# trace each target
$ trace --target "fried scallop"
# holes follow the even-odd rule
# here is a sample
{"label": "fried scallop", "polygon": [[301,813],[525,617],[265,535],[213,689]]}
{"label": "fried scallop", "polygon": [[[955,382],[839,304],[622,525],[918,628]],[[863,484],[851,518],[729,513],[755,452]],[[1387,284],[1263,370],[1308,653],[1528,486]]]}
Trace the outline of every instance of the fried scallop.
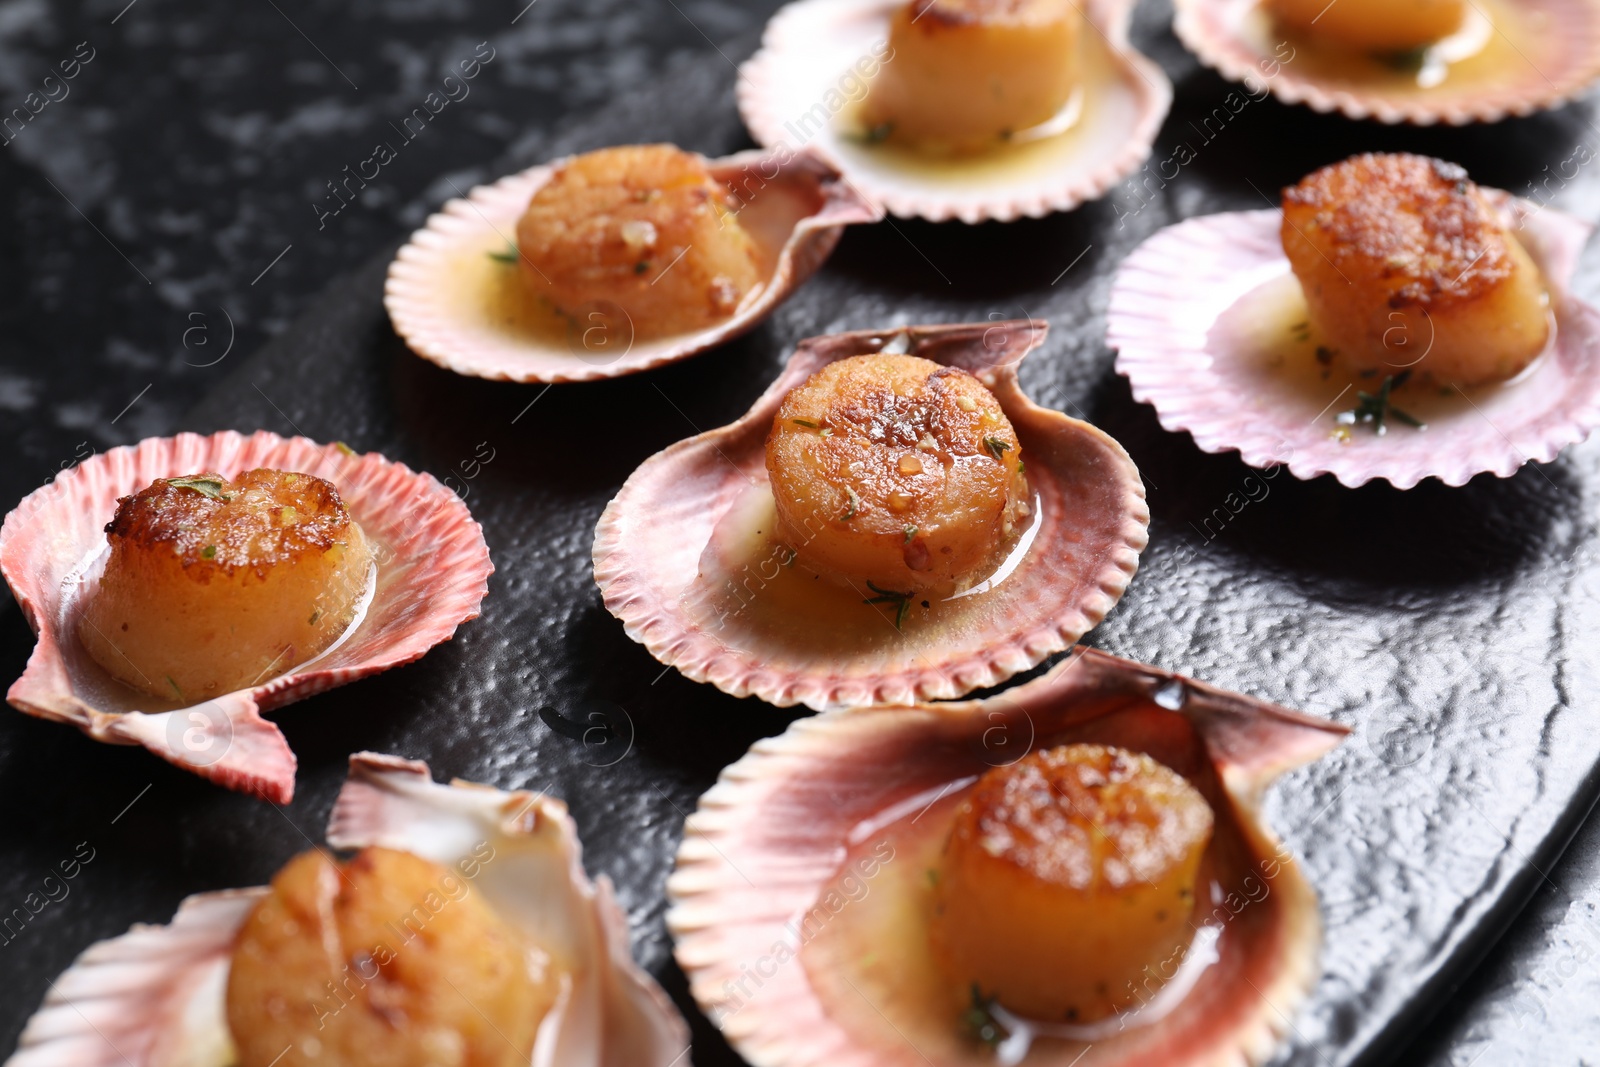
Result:
{"label": "fried scallop", "polygon": [[110,546],[103,573],[79,621],[78,636],[93,658],[117,679],[146,693],[188,703],[256,685],[323,652],[346,632],[368,588],[373,556],[359,525],[351,517],[332,483],[303,473],[256,468],[229,480],[213,472],[159,479],[134,495],[121,498],[106,531]]}
{"label": "fried scallop", "polygon": [[321,1065],[325,1067],[509,1067],[530,1062],[536,1029],[560,993],[559,973],[545,951],[526,943],[483,899],[470,882],[449,868],[403,851],[372,846],[342,865],[323,851],[304,852],[283,868],[240,928],[225,989],[227,1022],[239,1053],[238,1067]]}
{"label": "fried scallop", "polygon": [[1339,0],[1333,4],[1325,0],[1268,0],[1267,7],[1279,26],[1288,32],[1341,47],[1377,54],[1401,54],[1423,48],[1456,32],[1463,25],[1468,9],[1466,0]]}
{"label": "fried scallop", "polygon": [[1102,745],[1075,744],[1034,752],[1015,763],[986,772],[956,812],[934,886],[934,909],[930,933],[943,968],[959,990],[975,989],[1018,1015],[1041,1021],[1082,1023],[1101,1019],[1147,995],[1147,976],[1173,974],[1192,940],[1196,876],[1212,830],[1213,815],[1203,796],[1185,779],[1147,755]]}
{"label": "fried scallop", "polygon": [[831,362],[787,395],[773,419],[766,447],[766,465],[777,510],[780,539],[818,569],[894,589],[953,586],[991,561],[1030,509],[1020,441],[995,396],[969,371],[909,355],[872,353]]}
{"label": "fried scallop", "polygon": [[1409,154],[1365,154],[1318,170],[1284,192],[1281,234],[1284,251],[1303,288],[1311,320],[1340,360],[1353,369],[1391,375],[1410,368],[1417,377],[1444,385],[1473,385],[1516,377],[1545,348],[1550,335],[1549,300],[1543,276],[1489,199],[1456,164]]}
{"label": "fried scallop", "polygon": [[1071,0],[912,0],[895,10],[889,25],[890,57],[871,87],[861,113],[865,125],[879,136],[908,142],[974,150],[1005,140],[1015,133],[1044,123],[1061,111],[1079,82],[1078,42],[1082,16]]}
{"label": "fried scallop", "polygon": [[623,329],[614,319],[618,309],[626,316],[629,336],[648,339],[702,330],[731,317],[747,296],[760,286],[764,274],[758,247],[740,222],[728,189],[712,175],[704,158],[666,144],[606,148],[565,161],[534,194],[516,227],[521,274],[530,290],[574,323]]}

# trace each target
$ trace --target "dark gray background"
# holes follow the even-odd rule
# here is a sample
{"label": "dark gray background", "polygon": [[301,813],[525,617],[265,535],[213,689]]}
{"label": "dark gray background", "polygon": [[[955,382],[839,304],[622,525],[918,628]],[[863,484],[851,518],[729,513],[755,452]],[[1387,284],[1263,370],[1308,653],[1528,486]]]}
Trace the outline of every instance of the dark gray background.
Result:
{"label": "dark gray background", "polygon": [[[78,456],[159,433],[255,425],[382,449],[443,476],[484,437],[501,437],[537,389],[459,383],[406,355],[385,331],[374,294],[387,251],[453,191],[556,153],[652,132],[710,152],[739,146],[726,88],[773,4],[511,2],[292,3],[246,0],[228,9],[166,0],[80,4],[0,0],[0,113],[11,109],[84,40],[97,53],[78,78],[0,154],[6,222],[0,238],[0,422],[8,448],[0,500],[8,506]],[[875,285],[883,314],[935,318],[947,292],[959,308],[1044,313],[1026,294],[1049,287],[1058,331],[1052,359],[1078,361],[1058,378],[1036,367],[1024,379],[1043,403],[1082,404],[1129,445],[1152,481],[1153,559],[1105,646],[1230,683],[1229,641],[1248,641],[1252,625],[1201,607],[1220,598],[1181,585],[1186,557],[1212,549],[1181,532],[1190,505],[1172,494],[1197,468],[1224,490],[1245,472],[1226,461],[1197,460],[1188,438],[1162,435],[1110,374],[1098,337],[1107,281],[1128,241],[1116,218],[1140,205],[1127,190],[1063,219],[973,230],[901,222],[848,236],[827,280],[754,336],[689,368],[578,392],[527,415],[533,446],[511,447],[468,503],[498,516],[493,612],[417,666],[303,703],[278,716],[302,760],[301,794],[282,813],[208,787],[136,750],[98,746],[66,729],[0,713],[0,913],[12,909],[85,840],[96,851],[68,895],[0,949],[4,1050],[53,977],[86,945],[139,921],[163,921],[187,892],[259,882],[320,832],[345,752],[364,746],[431,758],[437,770],[572,795],[594,868],[618,877],[640,954],[682,996],[660,927],[659,880],[682,819],[674,814],[755,736],[780,730],[790,714],[727,700],[654,669],[595,605],[584,533],[616,484],[649,450],[742,411],[795,335],[865,325],[847,294]],[[1583,540],[1541,518],[1536,539],[1516,532],[1531,510],[1560,505],[1558,525],[1593,526],[1594,499],[1562,461],[1503,484],[1412,495],[1288,489],[1297,525],[1316,521],[1318,500],[1355,513],[1323,516],[1350,543],[1347,559],[1316,558],[1278,514],[1248,515],[1228,545],[1230,564],[1248,574],[1252,553],[1293,574],[1326,609],[1335,573],[1366,568],[1356,599],[1401,601],[1448,630],[1454,597],[1474,598],[1470,560],[1501,585],[1538,589],[1537,566],[1573,558]],[[1505,863],[1546,868],[1516,884],[1537,894],[1480,966],[1443,974],[1427,1001],[1447,1005],[1425,1029],[1415,1017],[1391,1028],[1376,1057],[1445,1064],[1574,1063],[1598,1051],[1600,831],[1586,829],[1556,866],[1511,843]],[[1265,103],[1251,106],[1131,227],[1140,234],[1183,214],[1261,205],[1244,176],[1267,191],[1354,149],[1413,147],[1463,161],[1481,181],[1525,193],[1581,145],[1600,156],[1589,104],[1478,131],[1385,131]],[[450,105],[355,204],[319,228],[313,204],[482,40],[497,51],[467,99]],[[599,775],[538,709],[578,718],[593,708],[594,673],[619,670],[629,680],[598,690],[625,718],[668,806],[593,787]],[[1163,157],[1229,89],[1181,52],[1155,4],[1141,14],[1141,40],[1178,82],[1180,101],[1156,151]],[[609,400],[630,411],[658,389],[682,402],[622,450],[552,475],[560,446]],[[1379,521],[1417,520],[1425,536],[1453,523],[1469,532],[1441,564],[1424,544],[1362,559],[1363,507]],[[572,513],[560,536],[521,542],[506,499],[534,479],[543,503]],[[13,607],[0,618],[0,681],[19,674],[32,639]],[[1600,181],[1586,170],[1560,188],[1555,202],[1587,218],[1600,216]],[[1345,650],[1349,676],[1394,674],[1378,646]],[[1164,629],[1137,624],[1162,608],[1149,591],[1164,575],[1177,602]],[[1291,682],[1262,694],[1332,714]],[[1056,288],[1043,285],[1086,245],[1091,250]],[[1400,744],[1428,745],[1424,730],[1401,720]],[[1508,706],[1535,698],[1526,682],[1496,696]],[[1304,1043],[1296,1062],[1342,1056]],[[445,695],[442,703],[416,708],[416,691]],[[1595,703],[1559,698],[1592,718]],[[1592,630],[1562,638],[1593,648]]]}

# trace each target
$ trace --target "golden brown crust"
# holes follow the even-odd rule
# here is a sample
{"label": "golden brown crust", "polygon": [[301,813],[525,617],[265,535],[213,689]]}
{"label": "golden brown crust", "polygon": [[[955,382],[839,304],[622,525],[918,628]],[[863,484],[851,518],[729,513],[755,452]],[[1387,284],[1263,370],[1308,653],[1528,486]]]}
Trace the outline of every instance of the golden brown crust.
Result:
{"label": "golden brown crust", "polygon": [[1283,192],[1285,249],[1307,244],[1358,285],[1375,278],[1388,289],[1391,307],[1438,307],[1480,299],[1509,277],[1514,267],[1504,228],[1491,205],[1461,167],[1438,159],[1410,154],[1369,153],[1322,168]]}
{"label": "golden brown crust", "polygon": [[159,480],[135,495],[121,498],[115,516],[105,529],[110,538],[145,550],[168,544],[179,558],[188,577],[205,583],[215,571],[232,576],[238,568],[250,567],[260,571],[313,554],[320,554],[351,539],[351,519],[335,487],[326,480],[300,473],[258,469],[242,473],[232,483],[213,472]]}
{"label": "golden brown crust", "polygon": [[1068,745],[1033,753],[1014,764],[986,773],[956,816],[950,847],[974,846],[1046,883],[1081,890],[1158,883],[1210,836],[1213,815],[1203,798],[1184,778],[1145,755],[1098,745]]}
{"label": "golden brown crust", "polygon": [[[788,395],[774,420],[768,444],[768,467],[777,482],[786,483],[785,468],[803,457],[813,485],[819,480],[833,490],[824,515],[835,521],[848,514],[855,530],[896,534],[908,526],[935,527],[941,514],[962,503],[951,499],[951,491],[982,498],[998,512],[1007,503],[1006,488],[1020,458],[1020,443],[994,396],[969,372],[912,356],[875,354],[835,362]],[[907,494],[911,499],[902,507],[896,494]]]}

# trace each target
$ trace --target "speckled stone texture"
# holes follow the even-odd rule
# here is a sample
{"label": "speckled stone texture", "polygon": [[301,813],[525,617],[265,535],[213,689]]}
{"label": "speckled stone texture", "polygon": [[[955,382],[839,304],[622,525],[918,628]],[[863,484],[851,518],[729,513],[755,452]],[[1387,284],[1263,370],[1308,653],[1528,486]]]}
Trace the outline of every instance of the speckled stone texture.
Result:
{"label": "speckled stone texture", "polygon": [[[1173,75],[1179,95],[1150,169],[1098,204],[1046,220],[971,228],[897,221],[850,233],[821,275],[752,335],[690,363],[631,379],[551,390],[460,380],[410,355],[391,333],[378,300],[384,263],[407,230],[454,190],[558,154],[622,140],[668,139],[714,154],[746,145],[732,106],[733,72],[771,6],[559,3],[477,5],[430,3],[210,8],[142,0],[80,6],[0,2],[0,87],[10,108],[86,38],[97,54],[0,156],[13,217],[0,233],[5,500],[15,500],[76,453],[176,429],[262,428],[345,440],[461,483],[498,564],[483,617],[420,662],[277,713],[302,763],[298,796],[282,811],[220,791],[154,761],[15,714],[0,715],[0,919],[75,855],[78,874],[0,947],[1,1048],[77,951],[138,921],[164,921],[183,894],[258,882],[315,840],[354,748],[428,759],[438,774],[548,789],[572,803],[593,873],[615,878],[640,958],[690,1011],[702,1065],[737,1061],[689,1003],[662,924],[662,889],[684,815],[721,768],[793,716],[664,673],[601,607],[588,567],[593,523],[626,474],[657,448],[741,414],[801,336],[902,322],[1048,316],[1053,333],[1021,377],[1034,399],[1095,421],[1125,444],[1145,475],[1153,519],[1144,568],[1093,644],[1350,724],[1356,732],[1339,752],[1276,788],[1267,809],[1320,887],[1329,931],[1325,975],[1292,1032],[1284,1063],[1575,1063],[1600,1045],[1591,957],[1600,946],[1600,830],[1555,862],[1599,790],[1600,440],[1509,479],[1408,491],[1260,478],[1231,458],[1203,455],[1132,401],[1102,342],[1110,271],[1158,227],[1195,213],[1255,207],[1310,169],[1358,150],[1407,148],[1454,158],[1484,182],[1600,216],[1599,157],[1591,103],[1486,129],[1400,130],[1349,123],[1264,101],[1205,126],[1231,89],[1185,56],[1167,32],[1164,5],[1143,10],[1134,37]],[[318,198],[484,40],[496,57],[365,192],[318,231]],[[31,640],[14,609],[0,623],[0,679],[19,673]],[[1590,254],[1577,288],[1593,298],[1600,281]],[[1196,158],[1168,181],[1157,167],[1191,151]],[[1215,521],[1230,493],[1250,504]]]}

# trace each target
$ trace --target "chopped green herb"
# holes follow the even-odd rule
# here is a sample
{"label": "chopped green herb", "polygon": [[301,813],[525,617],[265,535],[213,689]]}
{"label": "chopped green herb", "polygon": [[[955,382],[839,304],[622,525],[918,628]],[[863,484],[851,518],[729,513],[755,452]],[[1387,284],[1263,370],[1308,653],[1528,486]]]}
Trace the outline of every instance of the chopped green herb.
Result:
{"label": "chopped green herb", "polygon": [[314,610],[308,620],[308,625],[315,625],[320,617],[321,613],[320,609],[314,609]]}
{"label": "chopped green herb", "polygon": [[860,503],[860,497],[853,488],[846,486],[845,489],[848,499],[848,504],[847,509],[841,519],[845,521],[854,518],[858,511]]}
{"label": "chopped green herb", "polygon": [[1003,454],[1012,447],[1009,443],[996,437],[984,437],[984,445],[998,462],[1003,462]]}
{"label": "chopped green herb", "polygon": [[877,595],[866,599],[862,602],[869,605],[882,604],[892,604],[896,606],[895,626],[897,630],[902,628],[905,619],[909,612],[913,595],[909,592],[900,592],[882,589],[869,580],[866,585]]}
{"label": "chopped green herb", "polygon": [[1315,348],[1315,357],[1318,363],[1325,365],[1330,365],[1337,351],[1326,346],[1320,345]]}
{"label": "chopped green herb", "polygon": [[1425,427],[1422,422],[1406,412],[1392,405],[1390,398],[1392,390],[1403,386],[1410,377],[1410,369],[1397,375],[1386,376],[1377,393],[1357,392],[1359,403],[1354,409],[1341,413],[1336,420],[1343,425],[1370,424],[1376,435],[1383,436],[1387,431],[1387,422],[1390,418],[1420,429]]}
{"label": "chopped green herb", "polygon": [[223,482],[217,478],[204,476],[167,479],[167,484],[179,488],[186,488],[194,490],[211,499],[226,501],[230,499],[229,495],[223,492]]}
{"label": "chopped green herb", "polygon": [[1404,73],[1415,73],[1420,71],[1426,62],[1429,50],[1428,45],[1399,52],[1382,54],[1374,57],[1380,62],[1396,71]]}
{"label": "chopped green herb", "polygon": [[181,689],[172,677],[168,675],[164,677],[176,694],[179,701],[185,701],[186,699]]}
{"label": "chopped green herb", "polygon": [[1019,459],[1017,467],[1017,473],[1020,474],[1024,473],[1025,466],[1024,461]]}
{"label": "chopped green herb", "polygon": [[983,996],[978,986],[975,982],[971,987],[971,1006],[962,1014],[962,1028],[967,1036],[992,1047],[997,1047],[1010,1033],[995,1017],[996,998]]}
{"label": "chopped green herb", "polygon": [[918,528],[915,526],[906,526],[904,532],[905,543],[910,543],[915,537],[918,532]]}
{"label": "chopped green herb", "polygon": [[515,244],[508,242],[507,250],[500,252],[489,252],[487,254],[490,259],[500,263],[513,264],[517,262],[520,257],[519,250]]}
{"label": "chopped green herb", "polygon": [[793,418],[791,421],[797,425],[810,429],[814,429],[818,428],[818,424],[810,420],[799,418]]}
{"label": "chopped green herb", "polygon": [[356,454],[353,449],[341,440],[333,442],[335,449],[343,455],[348,456],[352,456]]}
{"label": "chopped green herb", "polygon": [[207,545],[202,550],[200,554],[202,559],[209,560],[214,560],[216,555],[216,545]]}
{"label": "chopped green herb", "polygon": [[641,260],[636,263],[634,269],[635,274],[642,274],[647,272],[650,268],[650,262],[647,260]]}
{"label": "chopped green herb", "polygon": [[880,143],[893,134],[894,122],[884,122],[868,129],[863,137],[864,143],[873,144]]}

